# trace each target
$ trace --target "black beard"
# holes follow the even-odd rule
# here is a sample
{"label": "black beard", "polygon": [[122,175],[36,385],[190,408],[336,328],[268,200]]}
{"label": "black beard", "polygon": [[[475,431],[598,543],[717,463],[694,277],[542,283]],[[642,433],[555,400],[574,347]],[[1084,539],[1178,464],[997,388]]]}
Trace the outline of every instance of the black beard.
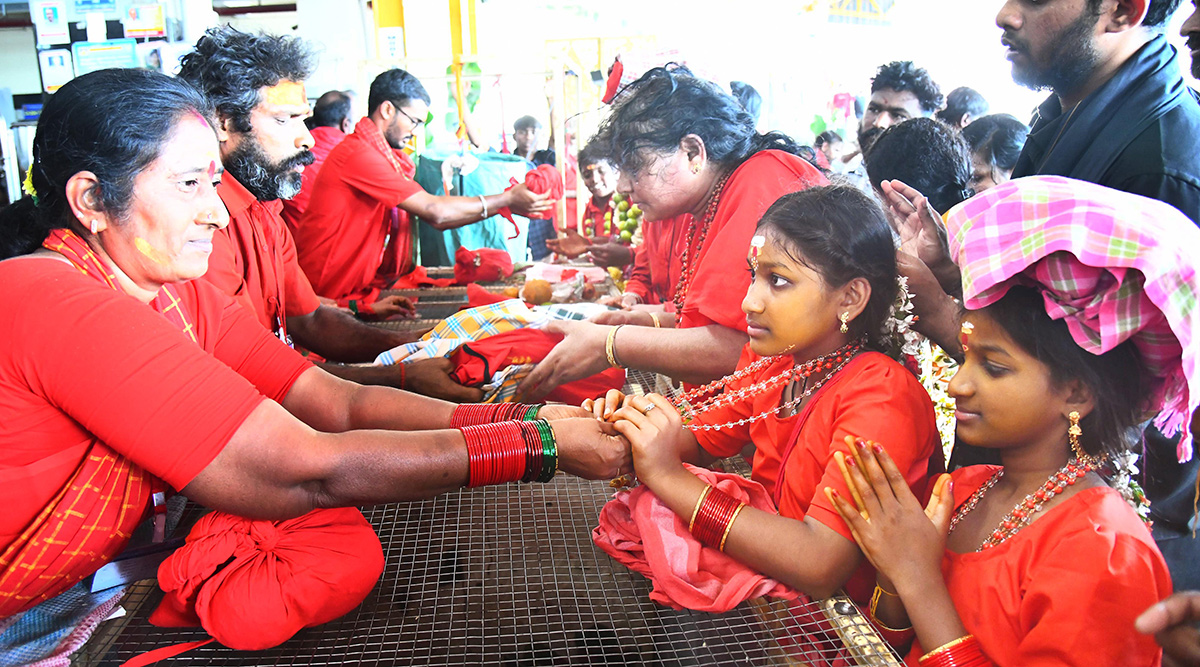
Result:
{"label": "black beard", "polygon": [[302,175],[291,170],[300,165],[311,165],[315,158],[311,151],[306,149],[279,163],[272,163],[259,142],[253,135],[245,135],[243,141],[223,159],[224,166],[232,176],[260,201],[270,201],[280,199],[290,199],[300,192],[302,181]]}
{"label": "black beard", "polygon": [[1200,56],[1195,55],[1200,48],[1200,33],[1190,33],[1187,37],[1187,45],[1189,49],[1193,54],[1191,64],[1191,71],[1194,77],[1200,78]]}
{"label": "black beard", "polygon": [[[1040,69],[1021,69],[1014,65],[1012,75],[1016,83],[1035,90],[1051,90],[1061,95],[1070,93],[1082,87],[1094,71],[1100,56],[1092,41],[1092,32],[1099,17],[1086,12],[1061,31],[1054,41],[1054,48],[1046,54],[1047,65]],[[1019,41],[1011,40],[1018,47],[1023,46]],[[1030,51],[1024,50],[1025,55],[1031,56]]]}

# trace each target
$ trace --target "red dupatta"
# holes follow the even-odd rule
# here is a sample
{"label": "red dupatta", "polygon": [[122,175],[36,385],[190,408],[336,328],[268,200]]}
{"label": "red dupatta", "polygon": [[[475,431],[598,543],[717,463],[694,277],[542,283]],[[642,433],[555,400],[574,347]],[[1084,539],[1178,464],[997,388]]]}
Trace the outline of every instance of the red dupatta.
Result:
{"label": "red dupatta", "polygon": [[[143,516],[152,494],[161,483],[147,472],[99,440],[92,440],[63,451],[58,456],[80,457],[80,462],[69,480],[11,544],[0,555],[0,619],[28,609],[66,590],[110,560],[122,550]],[[115,275],[78,235],[69,230],[59,229],[52,232],[42,246],[62,255],[82,273],[118,291]],[[159,293],[151,305],[196,342],[194,329],[179,306],[178,293],[168,284]]]}

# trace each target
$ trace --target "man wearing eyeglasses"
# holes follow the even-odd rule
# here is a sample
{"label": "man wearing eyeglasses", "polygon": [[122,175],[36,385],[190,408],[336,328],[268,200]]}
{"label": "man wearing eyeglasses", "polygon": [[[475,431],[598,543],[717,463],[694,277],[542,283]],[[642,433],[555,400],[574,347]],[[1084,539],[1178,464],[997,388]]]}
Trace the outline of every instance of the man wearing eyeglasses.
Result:
{"label": "man wearing eyeglasses", "polygon": [[312,199],[294,232],[301,266],[318,294],[342,303],[370,304],[378,295],[380,290],[414,267],[412,215],[439,229],[450,229],[483,220],[506,206],[521,216],[536,215],[551,208],[548,196],[531,193],[523,184],[499,194],[478,197],[438,196],[427,193],[413,178],[416,166],[402,150],[429,115],[430,96],[414,76],[398,68],[381,73],[371,84],[368,101],[368,116],[359,121],[353,132],[331,152],[314,184]]}

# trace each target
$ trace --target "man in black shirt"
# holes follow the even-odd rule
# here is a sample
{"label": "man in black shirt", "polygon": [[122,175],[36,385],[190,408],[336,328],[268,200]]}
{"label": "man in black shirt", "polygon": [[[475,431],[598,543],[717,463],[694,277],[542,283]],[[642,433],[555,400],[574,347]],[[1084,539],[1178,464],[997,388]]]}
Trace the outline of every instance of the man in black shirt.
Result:
{"label": "man in black shirt", "polygon": [[[1200,225],[1200,105],[1181,77],[1175,51],[1162,34],[1163,27],[1181,2],[1174,0],[1007,0],[997,16],[1015,80],[1024,86],[1053,92],[1034,114],[1030,133],[1011,177],[1052,174],[1084,180],[1170,203]],[[1151,427],[1146,429],[1145,490],[1150,499],[1155,538],[1168,561],[1176,590],[1200,589],[1200,542],[1192,537],[1194,484],[1198,469],[1197,457],[1182,465],[1175,463],[1175,443]]]}

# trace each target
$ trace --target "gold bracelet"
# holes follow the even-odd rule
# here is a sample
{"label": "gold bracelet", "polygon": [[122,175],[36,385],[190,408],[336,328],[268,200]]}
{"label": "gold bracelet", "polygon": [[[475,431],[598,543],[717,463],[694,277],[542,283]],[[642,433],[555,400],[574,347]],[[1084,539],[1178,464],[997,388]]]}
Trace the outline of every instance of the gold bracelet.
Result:
{"label": "gold bracelet", "polygon": [[710,485],[706,485],[695,505],[688,527],[689,533],[692,532],[698,512],[705,499],[713,487]]}
{"label": "gold bracelet", "polygon": [[958,645],[974,639],[973,634],[968,634],[946,643],[928,652],[919,659],[920,663],[932,657],[949,650]]}
{"label": "gold bracelet", "polygon": [[649,314],[653,322],[654,328],[661,328],[661,323],[658,314],[652,311]]}
{"label": "gold bracelet", "polygon": [[734,511],[732,515],[727,523],[718,548],[720,552],[724,552],[725,544],[730,532],[730,530],[733,524],[742,510],[747,505],[744,503],[740,503]]}
{"label": "gold bracelet", "polygon": [[869,603],[868,612],[869,617],[875,621],[876,625],[885,630],[892,632],[903,632],[913,629],[911,625],[905,628],[892,628],[884,624],[877,616],[877,607],[881,594],[899,598],[899,594],[890,592],[886,590],[877,583]]}
{"label": "gold bracelet", "polygon": [[611,367],[623,368],[618,359],[616,353],[615,344],[615,340],[617,332],[623,325],[615,325],[610,331],[607,338],[605,348],[607,360]]}

